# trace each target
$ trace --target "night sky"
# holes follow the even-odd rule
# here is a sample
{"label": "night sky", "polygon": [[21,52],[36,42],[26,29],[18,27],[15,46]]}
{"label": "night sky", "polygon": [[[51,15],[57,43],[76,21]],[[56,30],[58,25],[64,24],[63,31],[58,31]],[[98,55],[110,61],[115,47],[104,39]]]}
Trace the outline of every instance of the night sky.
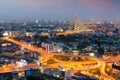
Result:
{"label": "night sky", "polygon": [[120,19],[120,0],[0,0],[0,19],[72,19],[76,14],[79,18],[84,19]]}

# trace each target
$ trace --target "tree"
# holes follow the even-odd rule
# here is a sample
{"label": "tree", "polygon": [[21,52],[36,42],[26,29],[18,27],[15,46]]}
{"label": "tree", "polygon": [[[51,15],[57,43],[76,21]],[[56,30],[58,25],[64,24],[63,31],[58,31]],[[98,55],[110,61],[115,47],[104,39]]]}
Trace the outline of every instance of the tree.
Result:
{"label": "tree", "polygon": [[27,76],[27,80],[44,80],[46,79],[42,78],[34,76]]}
{"label": "tree", "polygon": [[78,46],[77,44],[77,49],[80,49],[81,50],[87,47],[88,43],[89,42],[84,41],[83,42],[79,42]]}
{"label": "tree", "polygon": [[99,52],[102,56],[104,53],[104,49],[100,47],[96,50],[98,50],[98,54]]}

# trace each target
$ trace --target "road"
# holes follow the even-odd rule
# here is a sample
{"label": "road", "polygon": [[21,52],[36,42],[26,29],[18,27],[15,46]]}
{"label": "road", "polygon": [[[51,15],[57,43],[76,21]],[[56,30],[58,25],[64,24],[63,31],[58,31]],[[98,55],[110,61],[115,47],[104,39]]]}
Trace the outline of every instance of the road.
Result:
{"label": "road", "polygon": [[30,45],[28,43],[21,41],[20,42],[9,38],[7,37],[5,37],[1,39],[6,40],[14,43],[18,45],[23,46],[23,47],[32,51],[36,51],[39,52],[42,57],[43,64],[45,62],[52,56],[51,53],[50,53],[46,51],[41,48],[37,48],[36,46]]}
{"label": "road", "polygon": [[20,67],[15,65],[16,64],[10,64],[6,65],[8,64],[2,66],[1,68],[0,66],[0,73],[5,73],[17,71],[20,72],[18,71],[23,71],[33,69],[37,69],[38,68],[38,64],[36,63],[31,64],[25,65]]}
{"label": "road", "polygon": [[66,30],[68,31],[56,33],[57,37],[59,35],[67,35],[78,34],[82,32],[93,32],[93,30],[87,29],[83,29],[85,30],[78,31],[70,30]]}
{"label": "road", "polygon": [[106,65],[106,62],[101,60],[100,61],[101,67],[100,68],[100,72],[101,74],[104,78],[104,80],[115,80],[115,79],[107,74],[105,70],[106,68],[105,69]]}
{"label": "road", "polygon": [[[55,67],[59,65],[60,64],[65,65],[63,67],[67,69],[69,68],[70,69],[72,67],[74,67],[74,69],[79,70],[86,70],[95,69],[100,67],[100,72],[101,74],[104,78],[104,80],[115,80],[115,79],[111,77],[107,74],[105,70],[106,68],[105,69],[106,63],[107,62],[111,62],[120,61],[120,58],[119,57],[115,58],[116,57],[111,57],[111,59],[100,59],[94,58],[94,61],[92,62],[97,61],[97,65],[89,67],[80,68],[80,64],[81,66],[80,62],[79,64],[74,62],[70,62],[68,63],[67,61],[67,63],[60,61],[55,64],[49,65],[51,67]],[[38,47],[31,45],[29,45],[25,42],[23,42],[19,41],[21,42],[8,38],[9,37],[5,37],[1,39],[6,40],[14,43],[24,47],[25,48],[26,48],[33,51],[33,50],[39,52],[43,58],[42,61],[43,59],[43,63],[47,61],[47,60],[53,56],[52,53],[50,53],[46,51],[45,51],[41,48],[36,48]],[[32,66],[30,67],[35,67],[33,66]],[[82,61],[81,63],[83,63]],[[24,67],[23,69],[25,69]]]}
{"label": "road", "polygon": [[102,58],[100,59],[108,63],[111,62],[119,62],[120,60],[120,56],[116,56],[114,57]]}
{"label": "road", "polygon": [[[76,61],[78,62],[72,61],[57,61],[57,63],[51,64],[47,64],[49,68],[57,68],[59,67],[57,66],[62,64],[62,67],[66,70],[70,70],[68,69],[72,68],[76,71],[82,70],[80,71],[82,71],[95,69],[100,67],[101,66],[99,61],[95,58],[94,59],[86,61]],[[93,65],[92,66],[92,64],[93,64]],[[88,66],[87,67],[87,65],[88,65]],[[90,65],[91,65],[91,66],[90,67]]]}
{"label": "road", "polygon": [[[44,62],[47,61],[51,56],[53,56],[53,55],[51,55],[52,53],[49,53],[49,52],[45,51],[42,48],[38,48],[36,46],[30,45],[27,43],[22,41],[18,41],[11,39],[7,37],[2,38],[3,40],[6,40],[14,43],[24,47],[25,48],[29,49],[33,51],[34,50],[34,51],[38,51],[42,55],[43,58],[42,58],[43,60],[42,61],[44,60]],[[78,67],[75,67],[75,69],[79,69],[80,67],[79,66],[81,66],[81,64],[93,64],[93,63],[98,63],[96,66],[93,67],[94,66],[88,68],[87,66],[86,68],[81,68],[81,70],[95,69],[95,68],[98,68],[100,66],[99,61],[97,59],[93,59],[93,61],[90,61],[90,62],[89,61],[86,61],[86,62],[84,61],[83,62],[81,61],[81,62],[69,62],[69,65],[68,62],[59,61],[59,62],[57,61],[57,63],[55,64],[50,65],[51,67],[57,67],[60,64],[64,65],[64,68],[69,68],[70,69],[71,67],[73,67],[73,66],[78,66]],[[64,54],[65,56],[68,56]],[[68,55],[69,56],[69,55]],[[89,63],[88,62],[89,62]],[[91,63],[90,63],[91,62]]]}

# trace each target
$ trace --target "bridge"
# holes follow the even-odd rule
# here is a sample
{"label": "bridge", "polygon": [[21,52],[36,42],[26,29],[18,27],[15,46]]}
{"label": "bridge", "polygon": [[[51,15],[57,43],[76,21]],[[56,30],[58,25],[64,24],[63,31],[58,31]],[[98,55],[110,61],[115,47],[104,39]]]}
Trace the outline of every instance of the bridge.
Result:
{"label": "bridge", "polygon": [[82,21],[77,18],[77,16],[75,16],[73,23],[74,21],[74,27],[73,25],[74,29],[72,30],[65,30],[67,31],[60,33],[55,34],[57,35],[63,35],[74,34],[84,32],[93,32],[94,30],[88,28]]}
{"label": "bridge", "polygon": [[[85,68],[80,68],[80,64],[84,64],[82,63],[88,64],[84,62],[79,63],[81,62],[77,63],[73,62],[69,62],[71,64],[68,64],[68,62],[63,62],[61,61],[56,64],[52,64],[51,67],[53,67],[60,64],[65,65],[66,65],[66,67],[70,69],[72,67],[74,66],[72,65],[76,65],[79,66],[74,68],[77,70],[81,70],[79,69],[84,70],[89,70],[99,68],[100,70],[101,75],[106,79],[103,80],[115,80],[115,79],[108,75],[105,70],[106,69],[105,66],[106,68],[106,63],[109,62],[115,62],[120,61],[119,55],[118,57],[112,57],[109,59],[110,58],[106,59],[99,58],[101,59],[94,58],[94,61],[92,63],[95,61],[97,64],[97,65]],[[25,42],[17,41],[13,39],[11,39],[8,37],[4,37],[1,39],[5,40],[15,43],[28,49],[33,50],[40,52],[40,53],[43,57],[44,62],[43,63],[53,56],[54,55],[50,55],[52,54],[45,51],[41,49],[43,48],[38,48],[32,45],[30,46]],[[37,64],[31,65],[33,64],[26,66],[25,66],[21,68],[17,68],[13,67],[16,69],[12,70],[13,69],[9,70],[8,69],[9,72],[13,71],[17,71],[28,70],[32,68],[37,68],[38,67]],[[7,70],[7,68],[5,71],[5,68],[0,68],[1,73],[7,72]],[[48,66],[50,66],[49,64]]]}
{"label": "bridge", "polygon": [[14,65],[16,64],[8,64],[4,65],[1,67],[0,68],[0,73],[7,73],[16,71],[16,72],[28,70],[33,69],[37,69],[38,68],[38,64],[37,63],[33,63],[31,64],[26,65],[22,66],[19,66],[21,67]]}

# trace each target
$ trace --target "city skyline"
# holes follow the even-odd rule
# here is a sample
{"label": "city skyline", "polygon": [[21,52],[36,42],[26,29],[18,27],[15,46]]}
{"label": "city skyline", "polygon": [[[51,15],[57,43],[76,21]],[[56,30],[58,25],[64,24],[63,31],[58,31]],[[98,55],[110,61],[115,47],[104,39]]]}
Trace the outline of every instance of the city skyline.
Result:
{"label": "city skyline", "polygon": [[44,0],[8,0],[0,0],[0,10],[1,8],[0,15],[0,19],[72,19],[76,13],[78,17],[82,19],[102,19],[112,20],[119,19],[120,17],[119,13],[120,13],[119,9],[120,5],[120,0],[73,0],[48,0],[50,1]]}

